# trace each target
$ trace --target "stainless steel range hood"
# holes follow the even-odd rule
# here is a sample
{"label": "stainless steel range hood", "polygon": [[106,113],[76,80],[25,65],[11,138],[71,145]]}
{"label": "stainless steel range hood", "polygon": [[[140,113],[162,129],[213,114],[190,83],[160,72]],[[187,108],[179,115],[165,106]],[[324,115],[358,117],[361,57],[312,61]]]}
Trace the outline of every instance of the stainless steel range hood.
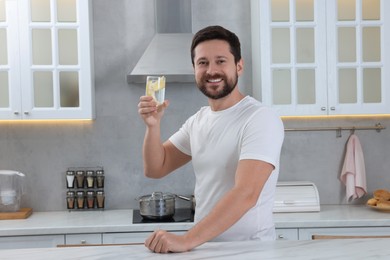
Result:
{"label": "stainless steel range hood", "polygon": [[164,75],[167,82],[184,82],[182,83],[194,82],[194,74],[190,54],[190,48],[193,35],[192,30],[191,0],[155,0],[155,10],[156,34],[132,71],[127,76],[128,83],[145,83],[147,75]]}

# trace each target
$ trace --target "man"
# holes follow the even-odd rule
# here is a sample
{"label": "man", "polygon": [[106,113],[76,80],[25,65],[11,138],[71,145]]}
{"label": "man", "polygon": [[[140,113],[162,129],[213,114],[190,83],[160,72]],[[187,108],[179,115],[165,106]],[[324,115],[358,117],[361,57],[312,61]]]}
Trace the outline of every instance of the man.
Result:
{"label": "man", "polygon": [[194,35],[191,50],[191,56],[198,88],[208,99],[209,106],[203,107],[185,122],[181,129],[162,144],[160,137],[160,124],[164,111],[169,105],[168,100],[158,107],[152,97],[142,96],[138,105],[139,112],[146,125],[146,130],[143,148],[144,172],[148,178],[161,178],[192,160],[196,179],[195,191],[196,205],[194,227],[183,235],[177,235],[161,230],[155,231],[145,242],[146,247],[155,252],[163,253],[188,251],[208,241],[261,240],[275,240],[275,230],[272,217],[272,213],[275,189],[279,171],[279,158],[284,135],[283,125],[280,119],[270,110],[251,97],[243,95],[237,87],[238,78],[243,72],[243,61],[241,57],[240,42],[235,34],[219,26],[211,26],[203,29]]}

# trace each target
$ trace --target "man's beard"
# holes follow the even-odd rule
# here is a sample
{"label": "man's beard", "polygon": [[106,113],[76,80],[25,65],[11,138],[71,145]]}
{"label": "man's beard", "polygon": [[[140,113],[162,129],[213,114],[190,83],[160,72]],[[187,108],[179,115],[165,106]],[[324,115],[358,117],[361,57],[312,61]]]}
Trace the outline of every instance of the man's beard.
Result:
{"label": "man's beard", "polygon": [[[237,84],[238,80],[238,76],[236,73],[235,77],[229,80],[224,76],[217,74],[219,75],[209,76],[203,76],[200,81],[201,82],[197,82],[198,87],[203,94],[209,98],[214,99],[218,99],[223,98],[227,96],[233,91]],[[212,79],[219,78],[223,79],[224,84],[222,90],[214,94],[207,90],[206,85],[207,79]]]}

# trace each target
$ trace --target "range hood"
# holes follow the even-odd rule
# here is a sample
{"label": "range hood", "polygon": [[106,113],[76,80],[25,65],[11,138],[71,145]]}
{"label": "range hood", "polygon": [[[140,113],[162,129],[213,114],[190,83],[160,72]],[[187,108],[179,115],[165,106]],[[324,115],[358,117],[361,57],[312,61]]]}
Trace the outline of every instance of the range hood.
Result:
{"label": "range hood", "polygon": [[156,75],[165,76],[167,82],[176,82],[187,83],[195,82],[193,69],[191,61],[190,48],[193,35],[192,30],[191,0],[155,0],[154,4],[155,8],[156,34],[150,43],[132,71],[127,76],[128,83],[145,83],[147,75]]}

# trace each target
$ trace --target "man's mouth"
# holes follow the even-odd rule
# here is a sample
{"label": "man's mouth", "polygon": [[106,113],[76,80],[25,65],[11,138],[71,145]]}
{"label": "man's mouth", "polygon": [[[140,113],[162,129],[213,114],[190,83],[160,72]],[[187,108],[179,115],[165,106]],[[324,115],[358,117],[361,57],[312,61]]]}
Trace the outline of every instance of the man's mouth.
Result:
{"label": "man's mouth", "polygon": [[222,78],[218,78],[216,79],[208,79],[207,82],[212,83],[218,83],[222,81]]}

